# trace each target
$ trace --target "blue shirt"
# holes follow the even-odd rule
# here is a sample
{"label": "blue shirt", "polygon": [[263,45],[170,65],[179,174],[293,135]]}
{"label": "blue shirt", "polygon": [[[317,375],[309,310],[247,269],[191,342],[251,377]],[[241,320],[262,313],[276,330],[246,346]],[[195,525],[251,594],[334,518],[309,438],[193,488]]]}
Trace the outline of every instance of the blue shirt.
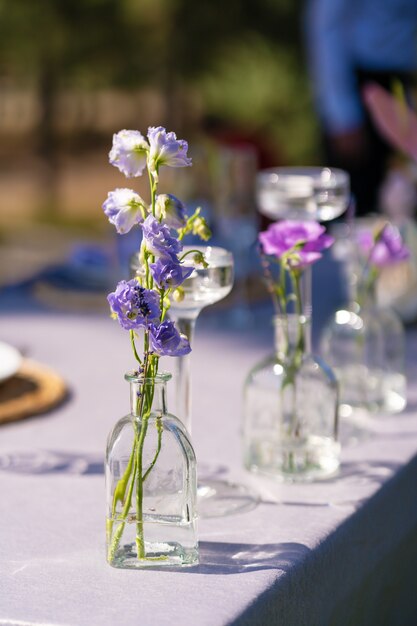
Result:
{"label": "blue shirt", "polygon": [[360,69],[371,71],[400,71],[413,72],[417,70],[417,0],[307,0],[306,29],[308,58],[318,113],[325,127],[332,132],[346,131],[357,127],[363,122],[364,114],[356,81],[355,70]]}

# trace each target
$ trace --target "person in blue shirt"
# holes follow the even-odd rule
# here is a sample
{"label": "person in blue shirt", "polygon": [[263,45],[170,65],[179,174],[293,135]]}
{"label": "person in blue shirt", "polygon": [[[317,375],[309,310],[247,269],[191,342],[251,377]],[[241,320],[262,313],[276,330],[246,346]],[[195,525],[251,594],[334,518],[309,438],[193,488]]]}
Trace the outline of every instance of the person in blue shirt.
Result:
{"label": "person in blue shirt", "polygon": [[322,130],[325,165],[339,167],[349,172],[358,215],[378,210],[378,191],[385,175],[392,150],[380,135],[363,105],[361,90],[366,83],[375,82],[390,90],[399,85],[409,94],[417,72],[417,0],[307,0],[305,20],[308,62],[316,108]]}

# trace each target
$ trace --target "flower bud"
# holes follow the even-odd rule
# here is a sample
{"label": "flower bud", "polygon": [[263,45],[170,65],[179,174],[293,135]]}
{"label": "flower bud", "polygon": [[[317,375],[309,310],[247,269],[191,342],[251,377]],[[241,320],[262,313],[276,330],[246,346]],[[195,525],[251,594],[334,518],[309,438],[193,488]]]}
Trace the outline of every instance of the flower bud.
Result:
{"label": "flower bud", "polygon": [[185,226],[186,223],[185,206],[178,198],[171,194],[159,194],[156,199],[155,212],[155,216],[158,220],[162,220],[165,224],[171,228],[179,229]]}
{"label": "flower bud", "polygon": [[197,265],[201,265],[205,268],[209,267],[208,266],[208,264],[202,252],[196,252],[193,256],[193,260],[196,266]]}
{"label": "flower bud", "polygon": [[212,234],[210,229],[206,221],[203,217],[198,216],[193,223],[193,231],[192,229],[193,234],[198,235],[202,240],[206,241],[210,239]]}
{"label": "flower bud", "polygon": [[183,288],[179,287],[172,292],[172,300],[173,298],[174,302],[179,303],[183,301],[185,296]]}

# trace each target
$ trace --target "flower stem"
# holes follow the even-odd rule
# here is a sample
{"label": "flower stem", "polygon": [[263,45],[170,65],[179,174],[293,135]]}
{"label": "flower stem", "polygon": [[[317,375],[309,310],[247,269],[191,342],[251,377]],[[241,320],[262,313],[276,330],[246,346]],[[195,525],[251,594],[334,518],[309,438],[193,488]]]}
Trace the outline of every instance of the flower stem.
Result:
{"label": "flower stem", "polygon": [[149,415],[142,417],[142,421],[138,443],[136,458],[136,482],[137,486],[136,499],[136,536],[137,556],[139,560],[145,558],[145,547],[143,521],[143,482],[142,473],[143,451],[144,440],[146,435],[148,424]]}
{"label": "flower stem", "polygon": [[295,358],[294,357],[295,366],[298,367],[301,363],[302,358],[305,348],[305,339],[303,323],[301,317],[303,313],[302,306],[302,300],[300,284],[300,275],[296,272],[291,272],[291,277],[293,281],[295,297],[295,301],[296,313],[298,317],[298,334],[297,338]]}
{"label": "flower stem", "polygon": [[160,453],[162,441],[162,435],[163,429],[161,421],[160,416],[159,416],[156,421],[156,426],[158,431],[158,435],[157,448],[154,457],[145,473],[144,474],[142,478],[142,480],[144,483],[146,479],[150,473],[154,466]]}
{"label": "flower stem", "polygon": [[151,206],[152,214],[155,218],[156,209],[155,211],[155,201],[156,197],[157,185],[151,173],[148,168],[149,181],[151,193]]}
{"label": "flower stem", "polygon": [[130,330],[130,334],[131,344],[134,355],[135,358],[140,365],[142,364],[142,362],[137,352],[135,344],[135,334],[133,330]]}
{"label": "flower stem", "polygon": [[[116,531],[113,537],[109,548],[108,557],[108,561],[111,563],[113,560],[126,524],[126,519],[131,506],[132,497],[133,493],[134,482],[134,477],[136,473],[136,460],[134,460],[133,473],[130,484],[127,496],[122,510],[121,517],[121,522]],[[112,520],[111,525],[108,529],[111,535],[111,532],[113,525],[114,520]]]}

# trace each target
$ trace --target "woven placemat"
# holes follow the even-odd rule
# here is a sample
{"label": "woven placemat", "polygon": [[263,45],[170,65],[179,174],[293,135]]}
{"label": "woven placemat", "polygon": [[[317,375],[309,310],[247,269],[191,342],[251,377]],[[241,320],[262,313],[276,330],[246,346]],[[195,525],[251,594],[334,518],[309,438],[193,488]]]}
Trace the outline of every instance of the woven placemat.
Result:
{"label": "woven placemat", "polygon": [[66,398],[68,391],[64,380],[55,372],[49,368],[35,361],[24,359],[17,373],[12,377],[0,385],[0,424],[17,420],[47,412],[58,405]]}

